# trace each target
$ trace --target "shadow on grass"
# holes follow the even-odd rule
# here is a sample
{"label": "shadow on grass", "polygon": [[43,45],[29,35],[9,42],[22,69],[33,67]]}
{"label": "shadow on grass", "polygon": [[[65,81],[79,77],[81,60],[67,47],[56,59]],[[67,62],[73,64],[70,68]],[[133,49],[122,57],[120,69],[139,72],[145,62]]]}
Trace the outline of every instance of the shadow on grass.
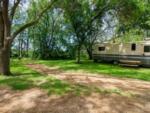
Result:
{"label": "shadow on grass", "polygon": [[[14,60],[11,65],[12,67],[12,71],[14,74],[14,76],[0,76],[0,86],[8,86],[14,90],[26,90],[32,88],[39,88],[47,91],[49,95],[50,94],[56,94],[60,95],[68,93],[72,93],[78,95],[84,94],[87,95],[92,93],[93,92],[98,92],[106,94],[107,93],[117,93],[118,95],[118,90],[121,95],[120,90],[112,89],[108,90],[110,89],[104,90],[106,89],[95,88],[97,87],[82,84],[76,83],[75,84],[69,83],[68,82],[59,80],[50,76],[46,76],[30,69],[26,67],[16,60]],[[89,65],[85,67],[91,68],[90,67],[92,66],[85,63],[86,64],[76,64],[74,68],[70,65],[75,65],[72,63],[66,62],[65,63],[65,64],[68,64],[64,66],[69,66],[66,70],[70,69],[68,68],[75,69],[79,69],[77,68],[82,67],[82,69],[86,68],[81,65]],[[64,71],[66,67],[63,67]],[[58,65],[62,65],[61,63]]]}
{"label": "shadow on grass", "polygon": [[82,94],[87,95],[93,92],[94,92],[98,91],[93,89],[95,89],[94,87],[90,87],[85,85],[79,84],[69,84],[68,82],[57,80],[51,80],[49,79],[48,81],[40,85],[40,88],[45,89],[48,91],[48,94],[53,94],[53,93],[61,95],[66,93],[70,92],[77,95],[81,95]]}
{"label": "shadow on grass", "polygon": [[[65,81],[62,81],[54,78],[48,77],[42,75],[40,76],[41,75],[34,76],[36,75],[30,76],[24,75],[20,75],[18,76],[1,77],[0,78],[0,86],[8,86],[14,90],[25,90],[33,88],[38,88],[46,90],[48,93],[49,94],[53,94],[62,95],[70,92],[75,94],[77,95],[84,94],[88,94],[92,93],[93,89],[89,87],[84,85],[78,84],[71,84]],[[31,72],[30,74],[32,74]]]}
{"label": "shadow on grass", "polygon": [[85,85],[84,87],[77,84],[70,84],[64,81],[59,80],[51,77],[52,76],[44,76],[44,75],[32,70],[28,68],[21,64],[23,63],[17,60],[12,60],[11,64],[13,76],[0,76],[0,85],[3,86],[8,86],[14,90],[24,90],[32,88],[40,88],[48,91],[49,94],[60,94],[58,95],[64,94],[68,92],[73,92],[77,94],[83,93],[88,89]]}
{"label": "shadow on grass", "polygon": [[6,85],[10,87],[15,90],[23,90],[31,88],[33,86],[32,82],[23,78],[13,77],[15,78],[8,78],[1,80],[0,81],[0,85]]}

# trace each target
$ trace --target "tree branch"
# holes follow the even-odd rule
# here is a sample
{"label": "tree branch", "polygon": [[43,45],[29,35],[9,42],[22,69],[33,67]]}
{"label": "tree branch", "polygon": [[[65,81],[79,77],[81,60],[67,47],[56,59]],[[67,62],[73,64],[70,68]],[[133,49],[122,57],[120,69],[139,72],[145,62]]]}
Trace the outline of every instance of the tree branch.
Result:
{"label": "tree branch", "polygon": [[15,3],[15,0],[14,1],[14,5],[11,10],[10,15],[11,22],[13,20],[16,10],[21,0],[17,0]]}
{"label": "tree branch", "polygon": [[54,0],[49,4],[51,5],[49,5],[41,11],[41,14],[40,12],[36,19],[33,20],[23,25],[14,32],[12,36],[12,42],[18,34],[23,31],[27,28],[32,26],[36,24],[37,22],[38,24],[38,22],[45,12],[53,6],[53,4],[58,0]]}
{"label": "tree branch", "polygon": [[106,5],[98,11],[98,12],[90,21],[92,24],[93,22],[94,21],[102,15],[103,13],[104,12],[109,9],[110,9],[110,7],[108,3],[107,5]]}

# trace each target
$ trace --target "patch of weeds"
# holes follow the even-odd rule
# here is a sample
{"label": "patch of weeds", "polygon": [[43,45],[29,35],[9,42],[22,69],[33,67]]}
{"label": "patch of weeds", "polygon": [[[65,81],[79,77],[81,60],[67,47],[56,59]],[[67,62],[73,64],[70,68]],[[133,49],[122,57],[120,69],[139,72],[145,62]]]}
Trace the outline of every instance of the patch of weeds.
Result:
{"label": "patch of weeds", "polygon": [[60,80],[54,79],[50,79],[48,80],[44,83],[39,86],[41,88],[47,90],[49,95],[51,94],[55,94],[62,95],[66,93],[71,91],[71,87],[70,84],[69,84],[66,82]]}
{"label": "patch of weeds", "polygon": [[33,86],[32,82],[24,79],[25,78],[15,77],[11,77],[9,78],[8,76],[7,78],[0,80],[0,85],[5,85],[10,87],[15,90],[23,90],[28,89],[32,87],[33,87]]}
{"label": "patch of weeds", "polygon": [[72,89],[73,93],[74,93],[79,96],[82,95],[90,95],[92,92],[92,88],[88,86],[81,84],[74,84],[72,87]]}

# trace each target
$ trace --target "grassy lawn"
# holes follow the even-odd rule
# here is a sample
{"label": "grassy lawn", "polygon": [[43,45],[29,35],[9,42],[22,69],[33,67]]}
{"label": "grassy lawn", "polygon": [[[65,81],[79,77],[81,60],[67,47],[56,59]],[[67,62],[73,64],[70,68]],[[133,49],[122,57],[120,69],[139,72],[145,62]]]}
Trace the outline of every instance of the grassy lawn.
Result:
{"label": "grassy lawn", "polygon": [[[71,91],[74,86],[69,84],[69,83],[62,81],[56,79],[49,76],[46,76],[32,70],[26,67],[22,64],[22,61],[14,60],[12,60],[11,67],[13,75],[14,76],[0,76],[0,86],[7,86],[14,90],[24,90],[32,88],[40,88],[48,91],[49,94],[53,93],[58,94],[63,94],[67,92]],[[76,86],[75,88],[77,88]]]}
{"label": "grassy lawn", "polygon": [[117,65],[109,64],[98,63],[94,63],[91,61],[84,61],[80,64],[76,64],[75,61],[71,60],[51,60],[47,61],[41,60],[37,60],[39,61],[35,61],[37,62],[35,63],[44,64],[50,67],[56,66],[61,69],[67,71],[73,70],[74,71],[81,71],[79,70],[92,73],[103,74],[109,76],[125,78],[130,78],[143,80],[148,81],[150,81],[150,69],[146,68],[138,68],[122,67]]}
{"label": "grassy lawn", "polygon": [[48,92],[48,94],[53,94],[62,95],[71,92],[78,95],[83,94],[88,94],[94,91],[94,92],[109,93],[120,93],[120,90],[114,89],[110,90],[100,89],[95,87],[91,87],[80,84],[71,84],[65,81],[62,81],[50,76],[44,75],[30,69],[25,66],[24,67],[24,63],[31,63],[31,61],[29,60],[11,60],[11,70],[13,74],[12,76],[0,76],[0,87],[4,88],[7,87],[11,88],[13,90],[19,90],[17,91],[27,90],[33,88],[39,88]]}
{"label": "grassy lawn", "polygon": [[13,76],[0,76],[0,87],[7,86],[14,90],[26,90],[32,88],[39,88],[45,90],[50,94],[60,94],[58,95],[64,94],[70,92],[72,92],[76,94],[88,94],[94,91],[98,92],[111,93],[118,93],[122,92],[118,89],[115,89],[107,90],[94,87],[86,86],[82,84],[71,84],[65,81],[62,81],[57,79],[50,76],[44,75],[30,69],[23,64],[35,62],[34,63],[44,64],[50,67],[52,67],[56,66],[61,69],[65,71],[72,71],[70,70],[77,71],[83,71],[93,73],[99,73],[106,74],[106,76],[122,77],[127,78],[141,79],[142,80],[150,81],[150,69],[140,68],[127,68],[109,64],[94,63],[91,61],[85,61],[81,64],[76,64],[75,61],[71,60],[51,60],[47,61],[41,60],[32,61],[32,60],[27,59],[25,60],[12,60],[11,63],[11,70],[13,74]]}

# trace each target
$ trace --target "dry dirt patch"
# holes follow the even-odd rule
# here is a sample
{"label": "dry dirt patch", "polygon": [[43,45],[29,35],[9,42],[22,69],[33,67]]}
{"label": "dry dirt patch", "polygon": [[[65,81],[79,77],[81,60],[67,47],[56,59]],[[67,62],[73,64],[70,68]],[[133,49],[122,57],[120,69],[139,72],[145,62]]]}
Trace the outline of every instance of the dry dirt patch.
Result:
{"label": "dry dirt patch", "polygon": [[47,93],[42,90],[38,89],[32,89],[20,92],[9,90],[11,89],[4,89],[6,90],[1,90],[0,95],[1,95],[0,106],[0,113],[148,113],[150,112],[148,103],[146,103],[129,98],[114,94],[109,95],[103,94],[94,93],[88,96],[78,96],[70,93],[65,95],[61,96],[52,95],[48,96]]}

